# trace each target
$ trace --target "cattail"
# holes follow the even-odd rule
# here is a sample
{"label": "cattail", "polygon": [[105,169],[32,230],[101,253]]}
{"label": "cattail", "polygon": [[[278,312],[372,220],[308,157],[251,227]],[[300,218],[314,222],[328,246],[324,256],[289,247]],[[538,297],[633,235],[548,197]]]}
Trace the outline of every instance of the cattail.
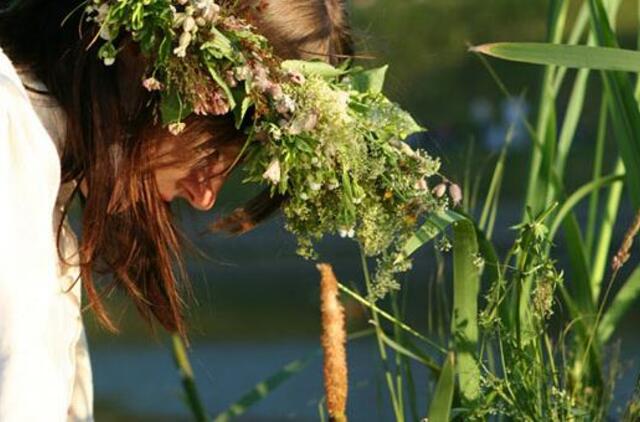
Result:
{"label": "cattail", "polygon": [[318,264],[317,267],[321,274],[321,296],[322,334],[321,342],[324,354],[324,378],[327,408],[331,422],[346,422],[347,418],[345,413],[347,400],[348,384],[346,352],[345,345],[346,341],[345,320],[344,308],[338,299],[338,282],[330,264]]}
{"label": "cattail", "polygon": [[622,243],[617,253],[612,260],[611,266],[613,271],[617,271],[627,262],[630,257],[630,250],[633,244],[633,240],[640,230],[640,209],[635,217],[634,221],[632,225],[627,231],[625,235]]}

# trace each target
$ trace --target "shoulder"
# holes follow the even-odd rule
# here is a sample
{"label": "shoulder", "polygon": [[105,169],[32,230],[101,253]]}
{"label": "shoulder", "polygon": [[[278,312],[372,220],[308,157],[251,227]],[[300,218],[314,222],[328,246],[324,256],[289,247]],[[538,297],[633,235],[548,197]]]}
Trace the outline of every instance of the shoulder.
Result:
{"label": "shoulder", "polygon": [[0,105],[4,110],[5,112],[9,110],[11,105],[24,104],[28,102],[28,97],[21,83],[16,70],[8,56],[7,56],[0,47]]}
{"label": "shoulder", "polygon": [[44,127],[32,105],[16,71],[8,57],[0,49],[0,191],[8,189],[7,183],[11,183],[14,191],[20,185],[26,194],[31,193],[38,196],[47,204],[55,202],[60,182],[60,160],[54,143]]}

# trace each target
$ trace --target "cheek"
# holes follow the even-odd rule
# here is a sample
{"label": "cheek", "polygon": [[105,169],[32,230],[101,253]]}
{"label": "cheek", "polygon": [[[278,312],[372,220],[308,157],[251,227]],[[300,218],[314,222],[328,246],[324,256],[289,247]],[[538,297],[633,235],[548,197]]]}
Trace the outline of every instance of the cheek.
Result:
{"label": "cheek", "polygon": [[154,174],[159,193],[163,199],[168,202],[174,199],[176,195],[178,195],[180,189],[177,182],[189,174],[189,170],[183,167],[177,166],[172,166],[170,167],[163,167],[154,171]]}

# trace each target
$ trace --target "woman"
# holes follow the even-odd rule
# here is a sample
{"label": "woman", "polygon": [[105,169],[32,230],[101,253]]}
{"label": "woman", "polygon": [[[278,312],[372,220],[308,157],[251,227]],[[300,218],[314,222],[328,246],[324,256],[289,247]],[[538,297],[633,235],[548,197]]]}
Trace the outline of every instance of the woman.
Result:
{"label": "woman", "polygon": [[[209,210],[235,162],[246,137],[230,115],[190,115],[180,121],[180,136],[174,136],[158,120],[154,80],[147,78],[150,57],[129,34],[104,34],[104,26],[86,21],[87,16],[78,10],[86,3],[75,0],[23,0],[0,3],[4,10],[0,16],[0,229],[3,237],[0,248],[0,421],[92,420],[92,380],[80,308],[80,279],[90,307],[107,329],[116,330],[102,304],[102,296],[114,289],[124,289],[146,320],[156,319],[167,330],[184,334],[182,291],[186,286],[181,265],[180,237],[172,221],[169,203],[176,198],[183,198],[198,210]],[[282,58],[319,57],[335,63],[351,51],[342,3],[336,0],[284,0],[264,2],[247,0],[234,10],[256,25]],[[263,194],[218,226],[237,233],[253,226],[281,204],[281,197]],[[74,195],[82,202],[82,235],[77,242],[64,216]],[[100,55],[101,37],[116,44],[119,58],[113,64]],[[96,288],[96,277],[111,275],[107,289]],[[191,2],[185,0],[173,2],[180,8]]]}

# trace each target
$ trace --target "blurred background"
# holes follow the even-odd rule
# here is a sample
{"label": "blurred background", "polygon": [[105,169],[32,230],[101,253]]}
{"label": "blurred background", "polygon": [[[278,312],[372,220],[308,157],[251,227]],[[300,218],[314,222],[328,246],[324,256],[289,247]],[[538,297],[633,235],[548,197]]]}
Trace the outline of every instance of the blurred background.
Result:
{"label": "blurred background", "polygon": [[[469,45],[498,41],[544,41],[548,0],[353,0],[348,4],[359,54],[373,57],[367,65],[390,64],[386,93],[410,111],[430,131],[422,146],[442,159],[445,174],[469,192],[483,193],[508,128],[515,123],[515,135],[510,152],[496,235],[498,244],[514,241],[510,225],[516,223],[522,212],[516,199],[524,197],[529,144],[519,113],[534,119],[542,68],[491,60],[491,65],[514,97],[506,98],[480,59],[467,51]],[[321,357],[316,352],[319,346],[319,278],[314,264],[295,255],[295,242],[285,231],[280,218],[275,218],[240,239],[205,233],[215,215],[198,213],[178,204],[185,233],[207,257],[190,256],[188,264],[194,287],[195,301],[190,301],[191,360],[203,401],[212,416],[224,410],[254,386],[292,361],[309,358],[309,365],[253,407],[239,421],[318,421],[318,407],[323,399]],[[182,399],[180,379],[172,360],[170,339],[158,329],[156,334],[146,327],[125,299],[114,296],[110,301],[111,312],[119,319],[122,333],[116,336],[101,331],[91,316],[86,317],[94,374],[97,420],[190,420],[188,410]],[[391,421],[379,360],[372,340],[362,339],[349,343],[350,387],[349,415],[352,421]],[[437,286],[433,251],[422,250],[416,257],[414,270],[404,277],[403,292],[407,321],[417,329],[438,336],[439,313],[445,313]],[[318,247],[322,260],[333,264],[340,281],[360,286],[361,277],[357,245],[343,239],[327,239]],[[600,98],[588,99],[567,185],[573,188],[588,169],[594,129]],[[225,189],[215,212],[228,212],[252,194],[251,189],[240,187],[238,175]],[[623,34],[636,32],[636,9],[627,2],[622,8],[619,22]],[[347,301],[348,324],[352,332],[368,326],[359,305]],[[424,410],[431,385],[423,366],[415,378],[416,389],[425,400],[418,407]],[[629,338],[622,357],[629,359],[639,347]]]}

